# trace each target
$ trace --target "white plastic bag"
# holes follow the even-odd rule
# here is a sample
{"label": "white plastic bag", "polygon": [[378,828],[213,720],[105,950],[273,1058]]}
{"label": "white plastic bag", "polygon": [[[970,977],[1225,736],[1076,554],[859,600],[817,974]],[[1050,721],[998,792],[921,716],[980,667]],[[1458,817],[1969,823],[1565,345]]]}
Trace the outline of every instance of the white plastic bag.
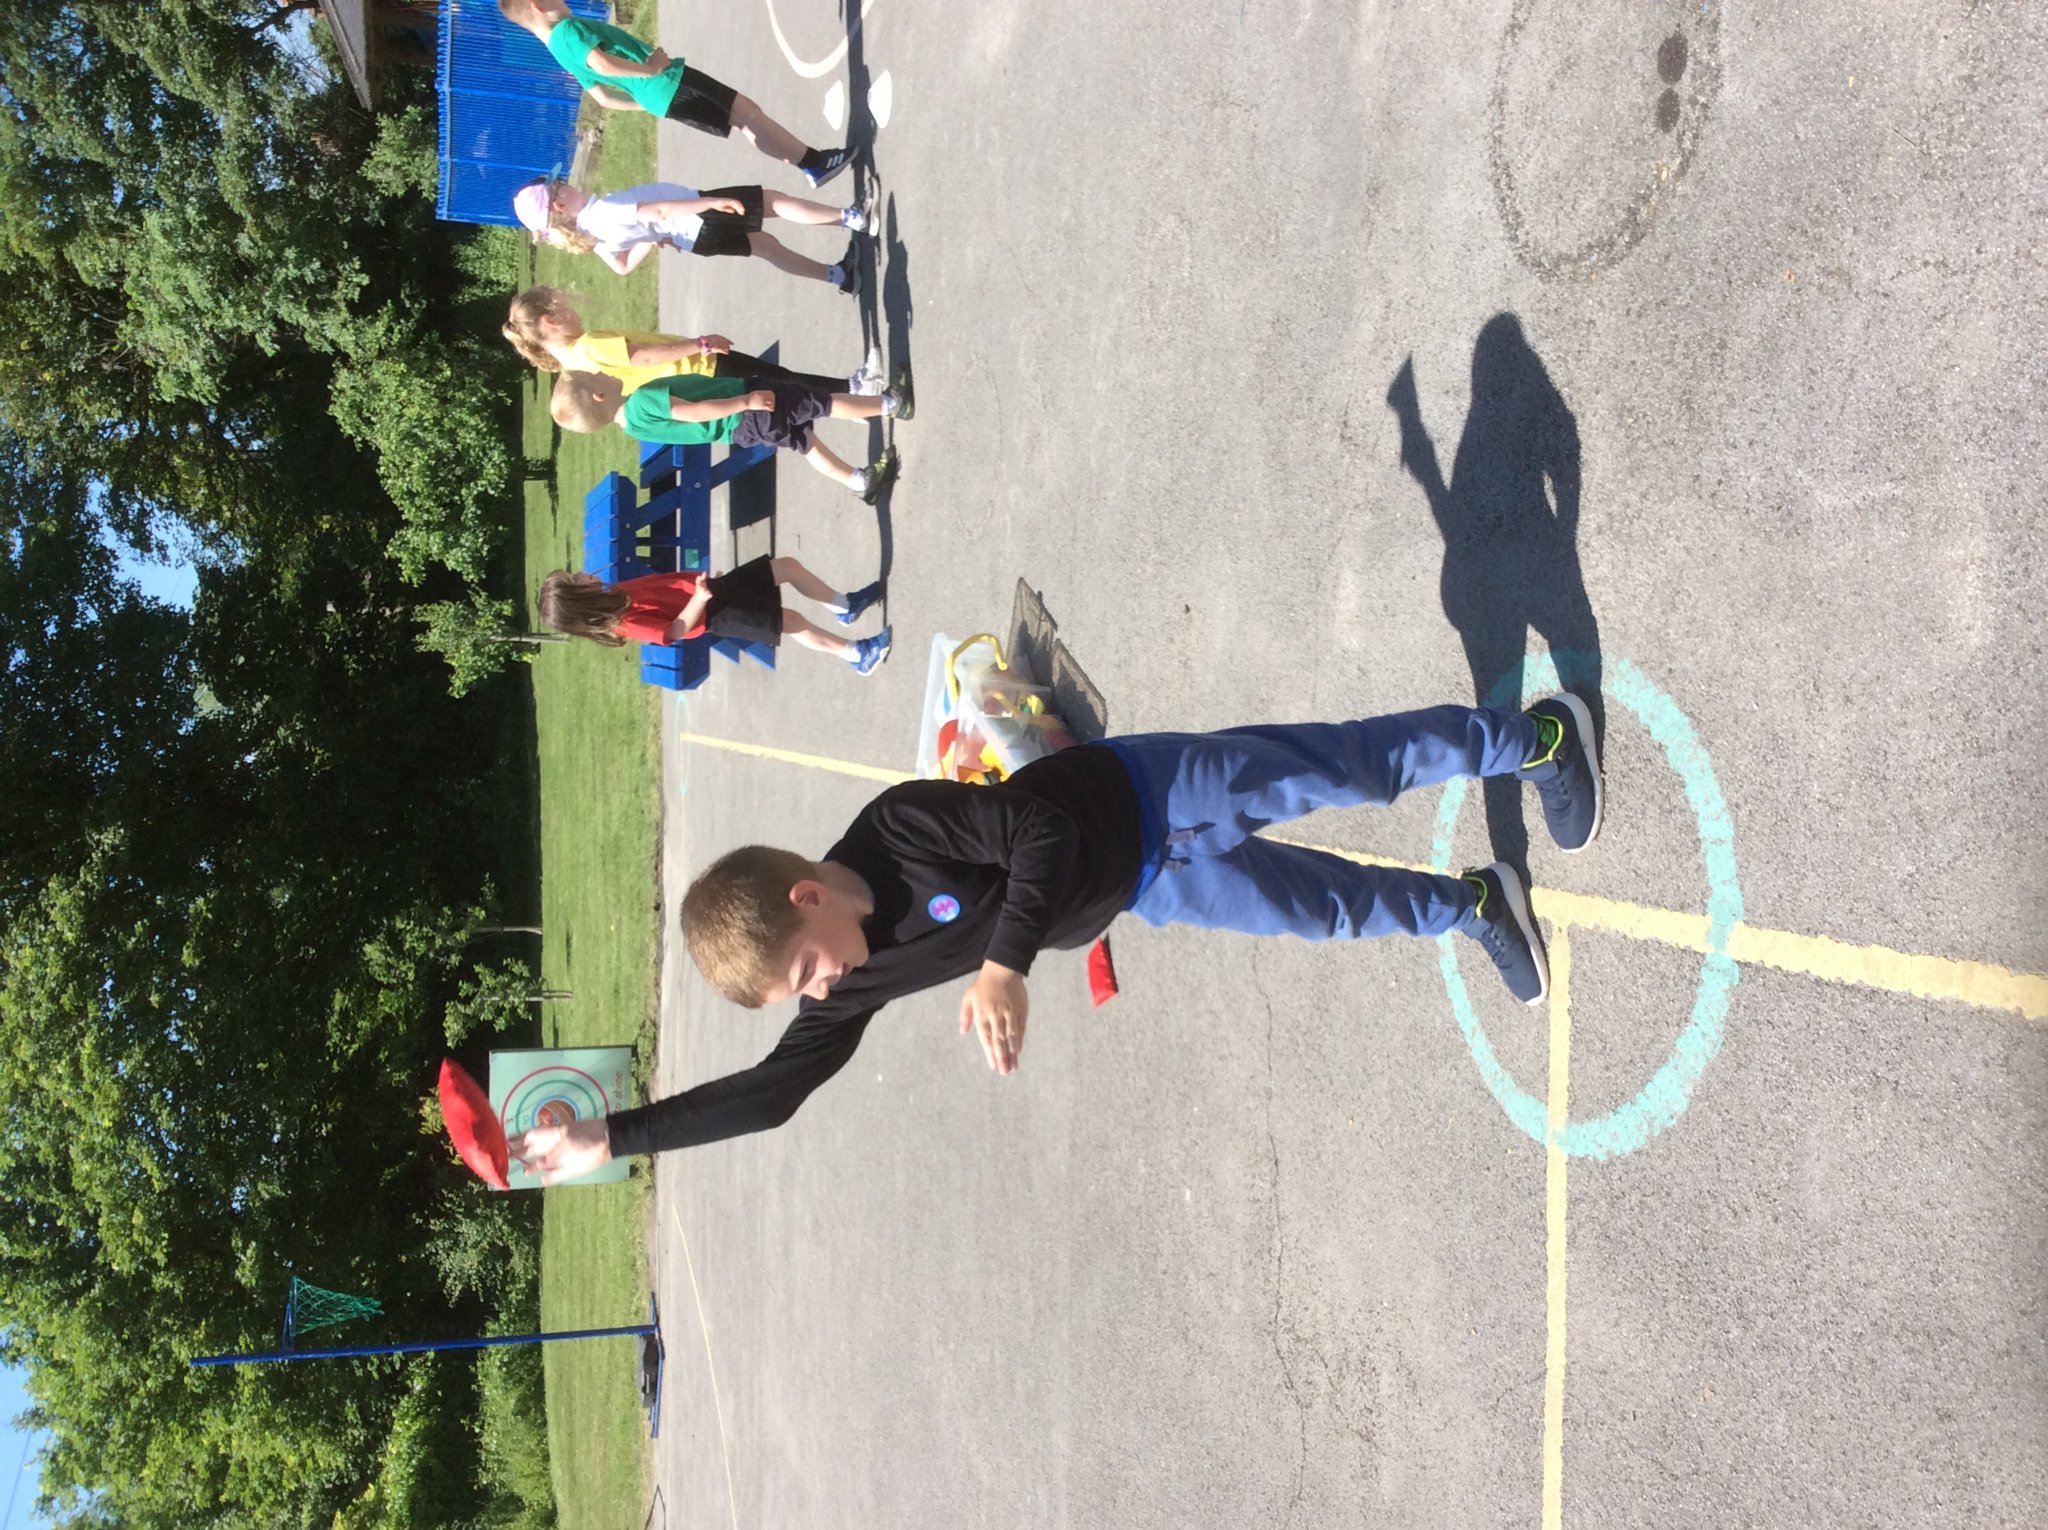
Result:
{"label": "white plastic bag", "polygon": [[996,637],[982,633],[961,641],[940,633],[933,640],[916,768],[921,778],[958,780],[978,784],[1004,780],[1026,765],[1076,742],[1052,708],[1050,692],[1020,666],[1007,660]]}

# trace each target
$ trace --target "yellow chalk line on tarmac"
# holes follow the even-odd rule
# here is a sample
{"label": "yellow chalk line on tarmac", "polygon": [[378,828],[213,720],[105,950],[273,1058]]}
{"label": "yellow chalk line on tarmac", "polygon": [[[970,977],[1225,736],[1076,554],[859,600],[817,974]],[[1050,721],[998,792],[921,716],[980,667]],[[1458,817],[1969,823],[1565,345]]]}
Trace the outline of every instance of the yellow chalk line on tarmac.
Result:
{"label": "yellow chalk line on tarmac", "polygon": [[726,1427],[705,1311],[686,1231],[676,1208],[671,1204],[671,1213],[683,1251],[696,1305],[705,1350],[727,1488],[731,1520],[734,1530],[738,1530],[737,1500],[731,1469]]}
{"label": "yellow chalk line on tarmac", "polygon": [[[2018,972],[1996,964],[1900,951],[1892,948],[1736,923],[1729,931],[1726,953],[1737,962],[1923,998],[2012,1011],[2031,1021],[2048,1020],[2048,975]],[[1708,917],[1542,886],[1531,887],[1532,910],[1557,926],[1601,930],[1704,954],[1708,948]],[[1299,844],[1360,863],[1429,872],[1435,868],[1335,847],[1312,845],[1271,834],[1276,841]]]}
{"label": "yellow chalk line on tarmac", "polygon": [[1569,1159],[1560,1142],[1568,1121],[1571,943],[1567,926],[1559,924],[1549,943],[1549,1060],[1546,1110],[1547,1128],[1545,1194],[1546,1263],[1546,1356],[1542,1446],[1542,1530],[1561,1530],[1563,1487],[1562,1435],[1566,1360],[1567,1180]]}
{"label": "yellow chalk line on tarmac", "polygon": [[[1730,931],[1726,953],[1738,962],[1929,999],[2012,1011],[2033,1022],[2048,1019],[2048,974],[2024,973],[1989,963],[1935,956],[1737,923]],[[1596,929],[1704,954],[1708,947],[1708,917],[1548,887],[1532,888],[1532,906],[1555,925]],[[909,773],[823,756],[686,732],[679,736],[688,744],[844,775],[888,785],[913,779]],[[1389,858],[1272,835],[1275,841],[1299,844],[1360,863],[1423,871],[1433,868]]]}

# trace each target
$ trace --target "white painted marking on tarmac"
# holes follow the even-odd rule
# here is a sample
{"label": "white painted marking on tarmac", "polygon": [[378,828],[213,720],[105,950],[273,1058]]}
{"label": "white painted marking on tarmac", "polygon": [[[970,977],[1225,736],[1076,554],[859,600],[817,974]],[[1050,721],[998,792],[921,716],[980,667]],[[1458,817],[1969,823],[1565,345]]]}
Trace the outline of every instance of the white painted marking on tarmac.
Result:
{"label": "white painted marking on tarmac", "polygon": [[799,77],[807,79],[819,78],[835,70],[847,54],[851,38],[860,29],[876,0],[862,0],[859,14],[848,27],[847,34],[822,60],[806,61],[796,54],[781,27],[773,0],[764,1],[775,39],[787,62]]}
{"label": "white painted marking on tarmac", "polygon": [[893,77],[889,70],[885,70],[871,81],[867,94],[868,110],[877,130],[887,126],[893,111]]}
{"label": "white painted marking on tarmac", "polygon": [[823,104],[823,116],[836,135],[843,129],[847,120],[847,93],[843,82],[834,81],[826,93]]}

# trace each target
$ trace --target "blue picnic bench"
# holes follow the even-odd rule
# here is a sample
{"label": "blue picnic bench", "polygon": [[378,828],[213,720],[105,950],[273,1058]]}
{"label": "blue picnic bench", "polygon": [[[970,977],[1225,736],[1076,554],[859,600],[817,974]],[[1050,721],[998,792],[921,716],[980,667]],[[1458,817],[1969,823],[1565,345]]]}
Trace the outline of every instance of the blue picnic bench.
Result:
{"label": "blue picnic bench", "polygon": [[[616,472],[608,474],[584,497],[584,569],[609,583],[656,572],[698,572],[711,570],[710,492],[774,454],[768,445],[731,451],[714,464],[709,446],[642,443],[638,484]],[[736,663],[747,657],[768,668],[775,668],[775,647],[764,643],[747,643],[705,635],[680,644],[641,644],[641,681],[670,690],[691,690],[708,678],[714,653]]]}

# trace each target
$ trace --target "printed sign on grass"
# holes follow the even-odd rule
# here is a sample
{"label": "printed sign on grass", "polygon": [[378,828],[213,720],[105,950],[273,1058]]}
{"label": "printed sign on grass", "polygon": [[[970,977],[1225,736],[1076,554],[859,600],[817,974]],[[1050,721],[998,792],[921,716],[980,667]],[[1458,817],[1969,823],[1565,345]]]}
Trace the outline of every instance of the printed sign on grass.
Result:
{"label": "printed sign on grass", "polygon": [[[535,1127],[603,1116],[630,1106],[631,1048],[619,1046],[492,1051],[490,1061],[489,1098],[508,1135]],[[619,1158],[588,1174],[558,1182],[570,1185],[616,1182],[628,1178],[630,1164]],[[538,1188],[541,1180],[513,1159],[507,1175],[511,1189]]]}

